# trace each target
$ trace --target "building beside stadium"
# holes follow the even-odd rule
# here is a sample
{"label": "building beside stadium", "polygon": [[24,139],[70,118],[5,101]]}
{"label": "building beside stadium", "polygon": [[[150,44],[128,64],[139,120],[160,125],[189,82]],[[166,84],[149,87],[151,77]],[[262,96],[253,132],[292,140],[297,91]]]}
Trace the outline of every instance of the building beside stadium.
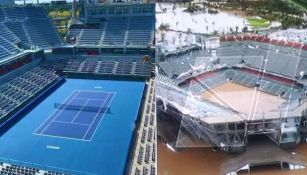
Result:
{"label": "building beside stadium", "polygon": [[72,21],[65,42],[58,34],[44,8],[39,6],[13,7],[0,7],[0,129],[1,133],[0,142],[2,146],[0,150],[0,174],[75,174],[156,174],[156,124],[154,88],[155,83],[154,79],[155,75],[154,67],[155,59],[154,41],[155,19],[155,4],[142,2],[124,3],[85,3],[83,8],[85,16]]}

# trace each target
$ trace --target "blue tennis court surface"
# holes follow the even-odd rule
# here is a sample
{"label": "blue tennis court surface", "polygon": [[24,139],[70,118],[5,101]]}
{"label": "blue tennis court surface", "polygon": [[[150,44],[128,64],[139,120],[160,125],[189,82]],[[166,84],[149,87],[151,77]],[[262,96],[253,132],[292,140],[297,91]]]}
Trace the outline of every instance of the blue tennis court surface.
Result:
{"label": "blue tennis court surface", "polygon": [[105,112],[109,111],[109,106],[115,94],[114,92],[86,91],[82,90],[76,90],[61,104],[57,104],[53,105],[57,108],[53,114],[39,127],[35,134],[49,136],[66,138],[71,139],[77,139],[86,141],[90,141],[99,124],[103,118]]}
{"label": "blue tennis court surface", "polygon": [[65,83],[49,96],[9,130],[5,134],[0,137],[0,160],[24,166],[29,166],[56,171],[60,171],[75,175],[123,175],[128,158],[130,147],[143,92],[145,86],[145,82],[120,81],[104,80],[90,80],[68,79]]}

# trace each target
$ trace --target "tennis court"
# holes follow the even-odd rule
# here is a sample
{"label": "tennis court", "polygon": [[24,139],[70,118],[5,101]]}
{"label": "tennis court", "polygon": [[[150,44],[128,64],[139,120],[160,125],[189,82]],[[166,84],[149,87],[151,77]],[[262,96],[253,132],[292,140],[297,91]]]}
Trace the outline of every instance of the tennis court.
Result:
{"label": "tennis court", "polygon": [[90,141],[97,128],[103,117],[106,112],[110,112],[110,104],[115,94],[114,92],[87,91],[81,90],[74,90],[71,94],[63,103],[55,103],[54,105],[55,111],[51,115],[38,129],[35,134],[47,136],[58,137],[70,139],[76,139],[86,141]]}
{"label": "tennis court", "polygon": [[65,83],[51,94],[4,134],[0,138],[0,160],[23,166],[35,167],[50,170],[76,175],[120,175],[124,174],[127,161],[129,158],[129,153],[136,122],[146,82],[128,81],[73,79],[66,79]]}

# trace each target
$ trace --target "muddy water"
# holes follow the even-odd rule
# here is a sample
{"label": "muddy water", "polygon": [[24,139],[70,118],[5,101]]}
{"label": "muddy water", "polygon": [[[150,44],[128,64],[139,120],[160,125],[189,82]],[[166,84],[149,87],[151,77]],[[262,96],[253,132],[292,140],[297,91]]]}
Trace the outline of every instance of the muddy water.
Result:
{"label": "muddy water", "polygon": [[[171,152],[164,144],[158,143],[158,175],[216,175],[220,174],[220,165],[226,160],[230,158],[229,154],[222,152],[215,152],[208,148],[190,148],[183,151],[179,153]],[[271,168],[265,169],[258,169],[251,172],[252,175],[307,175],[307,169],[300,170],[282,171],[277,169]],[[292,151],[298,153],[296,154],[301,154],[307,157],[307,144],[301,144],[296,148]]]}
{"label": "muddy water", "polygon": [[224,105],[223,103],[226,103],[234,109],[242,113],[247,114],[254,111],[260,115],[267,112],[271,111],[278,110],[278,106],[287,100],[281,98],[277,96],[271,95],[260,91],[256,91],[255,89],[240,85],[232,83],[226,83],[211,90],[211,93],[206,92],[202,94],[202,98]]}
{"label": "muddy water", "polygon": [[[169,150],[165,145],[158,143],[158,175],[216,175],[221,174],[221,165],[232,157],[228,154],[220,151],[215,152],[210,148],[188,148],[178,153]],[[230,104],[237,110],[243,113],[249,113],[252,106],[253,97],[256,91],[254,89],[231,83],[227,83],[225,84],[213,89],[215,95],[213,95],[206,93],[202,94],[202,97],[213,102],[220,103],[220,101],[215,97],[217,95],[229,104]],[[260,91],[256,101],[258,101],[257,105],[253,105],[257,112],[265,112],[277,109],[280,104],[285,101],[284,99],[268,94],[261,92]],[[302,170],[282,171],[273,167],[269,167],[265,169],[259,169],[253,170],[251,174],[260,175],[307,175],[307,169]],[[301,144],[291,151],[304,156],[307,157],[307,144]]]}

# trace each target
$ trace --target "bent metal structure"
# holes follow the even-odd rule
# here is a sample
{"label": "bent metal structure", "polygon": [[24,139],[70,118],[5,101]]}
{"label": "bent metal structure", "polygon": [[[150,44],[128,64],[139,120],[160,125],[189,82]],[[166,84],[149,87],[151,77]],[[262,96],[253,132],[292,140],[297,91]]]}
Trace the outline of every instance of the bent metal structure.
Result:
{"label": "bent metal structure", "polygon": [[[186,52],[170,55],[166,53],[160,54],[159,70],[165,75],[159,75],[156,82],[157,106],[159,113],[175,118],[180,124],[177,134],[176,142],[172,144],[177,148],[196,146],[195,142],[203,142],[208,143],[225,151],[234,153],[244,151],[248,142],[248,137],[252,135],[265,134],[278,145],[282,147],[291,147],[297,144],[305,137],[306,121],[304,112],[306,108],[306,77],[305,72],[307,64],[307,45],[291,42],[272,40],[267,37],[249,34],[251,35],[224,36],[220,38],[221,44],[216,50],[197,49],[193,48]],[[249,88],[254,92],[251,98],[248,112],[238,110],[213,89],[226,83],[238,84]],[[273,109],[265,111],[259,110],[263,99],[259,99],[260,93],[272,95],[283,101]],[[203,98],[205,92],[216,99],[213,101]],[[160,133],[160,137],[167,141],[164,135]],[[169,70],[171,64],[173,69]],[[239,98],[235,96],[231,98]]]}

